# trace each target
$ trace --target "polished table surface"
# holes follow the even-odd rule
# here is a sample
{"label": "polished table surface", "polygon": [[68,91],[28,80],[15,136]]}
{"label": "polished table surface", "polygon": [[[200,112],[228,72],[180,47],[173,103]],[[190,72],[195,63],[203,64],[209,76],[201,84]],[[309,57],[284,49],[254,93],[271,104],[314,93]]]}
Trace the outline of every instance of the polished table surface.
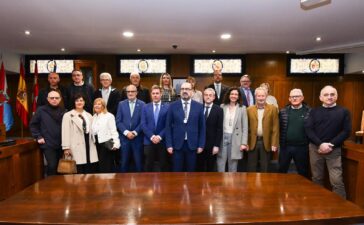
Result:
{"label": "polished table surface", "polygon": [[0,223],[45,224],[219,224],[224,223],[247,224],[348,224],[364,222],[364,209],[318,186],[296,174],[221,173],[130,173],[126,174],[70,175],[49,177],[39,182],[10,198],[0,202]]}

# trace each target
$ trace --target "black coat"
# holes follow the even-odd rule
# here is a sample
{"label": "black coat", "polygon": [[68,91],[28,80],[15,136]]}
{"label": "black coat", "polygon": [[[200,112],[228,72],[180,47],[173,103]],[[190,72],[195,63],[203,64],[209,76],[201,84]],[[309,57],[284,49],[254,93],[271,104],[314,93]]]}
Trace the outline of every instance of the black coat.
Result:
{"label": "black coat", "polygon": [[85,83],[81,86],[76,86],[72,83],[71,85],[67,87],[66,92],[67,98],[68,96],[67,104],[65,104],[65,107],[68,111],[74,109],[74,97],[78,94],[82,94],[85,98],[85,104],[84,109],[88,112],[92,114],[93,112],[93,106],[94,92],[93,87],[89,84]]}
{"label": "black coat", "polygon": [[33,137],[37,140],[43,138],[45,139],[45,144],[41,145],[40,144],[40,148],[45,149],[61,149],[61,131],[62,121],[63,115],[65,111],[63,107],[53,108],[47,104],[39,107],[34,115],[31,120],[29,126]]}
{"label": "black coat", "polygon": [[223,109],[218,106],[214,104],[213,104],[208,117],[206,121],[206,136],[205,149],[207,150],[211,149],[215,146],[220,147],[222,139],[223,133],[223,120],[224,116]]}
{"label": "black coat", "polygon": [[[215,95],[215,99],[213,103],[219,106],[221,105],[224,99],[224,97],[226,93],[229,89],[229,87],[225,85],[221,84],[221,87],[220,96],[216,96],[218,95],[216,94]],[[215,90],[215,94],[216,93],[216,92],[214,84],[215,83],[208,85],[210,86],[205,87],[205,89],[207,88],[211,88]]]}
{"label": "black coat", "polygon": [[[37,107],[38,107],[49,104],[48,103],[48,99],[47,101],[48,93],[52,90],[54,90],[55,89],[51,89],[48,85],[48,87],[44,88],[39,91],[37,102]],[[66,103],[67,105],[68,99],[65,87],[59,86],[59,88],[57,90],[61,92],[61,96],[63,101],[64,106]]]}
{"label": "black coat", "polygon": [[[116,116],[118,104],[121,100],[121,96],[119,91],[117,89],[113,88],[111,88],[111,91],[108,100],[107,104],[107,108],[108,112],[112,113],[116,118]],[[94,95],[94,99],[98,98],[102,98],[102,94],[101,89],[99,89],[95,91]]]}

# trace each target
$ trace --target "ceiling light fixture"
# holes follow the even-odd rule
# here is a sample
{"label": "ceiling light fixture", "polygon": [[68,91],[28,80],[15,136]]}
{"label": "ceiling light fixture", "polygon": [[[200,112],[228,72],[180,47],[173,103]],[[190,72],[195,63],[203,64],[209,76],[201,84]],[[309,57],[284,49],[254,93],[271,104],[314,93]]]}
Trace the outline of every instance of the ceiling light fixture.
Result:
{"label": "ceiling light fixture", "polygon": [[316,42],[321,42],[322,40],[323,39],[319,36],[317,37],[316,38]]}
{"label": "ceiling light fixture", "polygon": [[65,52],[67,50],[64,48],[59,49],[63,52]]}
{"label": "ceiling light fixture", "polygon": [[212,53],[216,53],[216,50],[212,50]]}
{"label": "ceiling light fixture", "polygon": [[286,51],[286,54],[290,54],[290,51]]}
{"label": "ceiling light fixture", "polygon": [[137,52],[141,52],[141,49],[137,49]]}
{"label": "ceiling light fixture", "polygon": [[30,31],[29,30],[25,30],[24,32],[26,36],[29,36],[30,35]]}
{"label": "ceiling light fixture", "polygon": [[133,37],[134,35],[134,33],[129,31],[125,31],[124,33],[123,31],[123,36],[129,38]]}
{"label": "ceiling light fixture", "polygon": [[300,5],[303,10],[308,10],[316,8],[321,6],[326,5],[331,3],[331,0],[300,0]]}
{"label": "ceiling light fixture", "polygon": [[231,38],[231,34],[227,33],[225,33],[221,35],[220,38],[224,40],[230,39]]}

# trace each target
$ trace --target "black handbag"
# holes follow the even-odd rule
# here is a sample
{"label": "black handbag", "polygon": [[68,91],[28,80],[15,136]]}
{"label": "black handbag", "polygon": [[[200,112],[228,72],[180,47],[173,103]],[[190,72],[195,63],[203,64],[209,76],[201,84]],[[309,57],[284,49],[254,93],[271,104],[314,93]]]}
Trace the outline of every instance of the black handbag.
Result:
{"label": "black handbag", "polygon": [[111,139],[107,141],[100,144],[106,149],[112,151],[114,146],[114,144],[113,139]]}

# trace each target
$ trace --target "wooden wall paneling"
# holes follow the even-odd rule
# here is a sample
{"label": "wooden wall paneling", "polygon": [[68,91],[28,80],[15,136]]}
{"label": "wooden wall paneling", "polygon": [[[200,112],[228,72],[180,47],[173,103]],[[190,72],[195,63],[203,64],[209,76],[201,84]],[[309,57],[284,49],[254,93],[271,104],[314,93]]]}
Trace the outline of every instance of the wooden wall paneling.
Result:
{"label": "wooden wall paneling", "polygon": [[302,90],[304,97],[304,102],[310,106],[310,107],[312,106],[314,102],[314,98],[313,83],[312,81],[308,81],[300,80],[299,81],[293,80],[293,84],[292,88],[298,88]]}
{"label": "wooden wall paneling", "polygon": [[272,95],[277,99],[280,110],[282,108],[289,103],[288,99],[290,90],[293,88],[293,82],[291,81],[275,81],[274,80],[273,85],[274,88],[271,87],[273,90],[271,94]]}

